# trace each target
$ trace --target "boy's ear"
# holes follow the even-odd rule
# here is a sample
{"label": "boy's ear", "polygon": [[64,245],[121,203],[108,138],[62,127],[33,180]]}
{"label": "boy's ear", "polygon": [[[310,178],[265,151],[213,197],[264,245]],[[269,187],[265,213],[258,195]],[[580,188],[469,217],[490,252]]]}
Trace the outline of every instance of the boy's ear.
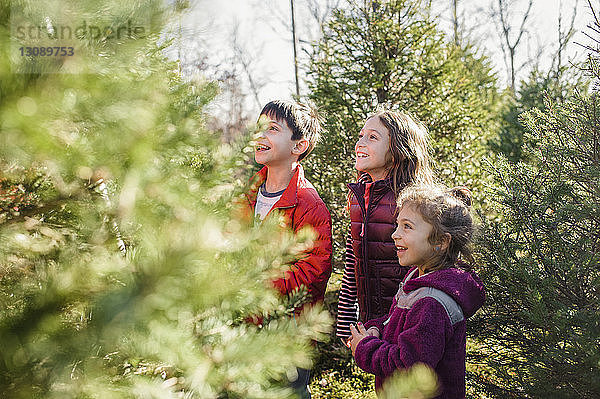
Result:
{"label": "boy's ear", "polygon": [[292,149],[292,154],[300,156],[303,153],[307,150],[309,145],[309,141],[307,139],[303,138],[304,139],[297,140],[293,148]]}
{"label": "boy's ear", "polygon": [[440,241],[440,246],[442,250],[444,250],[448,249],[449,246],[451,241],[451,235],[448,233],[444,233],[441,238]]}

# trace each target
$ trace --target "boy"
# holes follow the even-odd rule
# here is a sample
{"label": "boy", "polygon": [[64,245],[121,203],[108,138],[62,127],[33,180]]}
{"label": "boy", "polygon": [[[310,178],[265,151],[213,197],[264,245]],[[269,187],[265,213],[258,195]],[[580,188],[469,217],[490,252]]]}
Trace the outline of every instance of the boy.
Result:
{"label": "boy", "polygon": [[[325,205],[310,182],[304,176],[303,168],[299,162],[311,152],[319,137],[321,128],[315,111],[303,104],[283,101],[272,101],[265,105],[259,118],[266,118],[267,127],[257,138],[255,148],[255,161],[265,166],[253,177],[253,185],[247,197],[250,206],[254,211],[255,219],[262,220],[276,210],[283,214],[287,225],[295,233],[308,226],[313,229],[316,235],[314,246],[306,255],[292,264],[283,277],[273,281],[273,285],[285,296],[300,286],[306,286],[312,303],[322,301],[331,271],[332,244],[331,217]],[[298,379],[291,385],[301,393],[301,397],[310,398],[310,394],[306,387],[309,377],[309,371],[299,369]]]}

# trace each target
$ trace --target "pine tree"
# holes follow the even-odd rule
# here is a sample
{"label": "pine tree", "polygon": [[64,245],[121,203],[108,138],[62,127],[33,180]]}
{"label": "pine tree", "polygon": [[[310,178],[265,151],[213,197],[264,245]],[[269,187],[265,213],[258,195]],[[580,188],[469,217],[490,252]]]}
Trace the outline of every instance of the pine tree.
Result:
{"label": "pine tree", "polygon": [[[528,162],[513,163],[501,157],[490,168],[498,186],[487,191],[501,220],[484,220],[479,242],[480,257],[488,298],[482,314],[471,327],[476,341],[473,345],[472,362],[480,365],[472,370],[472,379],[477,382],[478,393],[498,398],[596,398],[600,396],[600,327],[599,323],[600,299],[598,288],[600,281],[600,139],[599,100],[597,93],[592,95],[578,94],[563,102],[554,102],[547,96],[544,110],[534,109],[522,115],[521,120],[525,127],[524,155]],[[593,78],[599,79],[598,52],[590,57],[587,69]]]}
{"label": "pine tree", "polygon": [[585,90],[585,78],[577,68],[568,68],[564,67],[555,72],[544,72],[537,69],[532,70],[527,80],[522,80],[517,92],[513,94],[511,90],[505,91],[503,105],[501,110],[499,135],[491,139],[491,147],[496,153],[503,154],[512,162],[524,161],[522,151],[524,144],[524,127],[519,120],[521,114],[534,108],[543,110],[545,106],[545,98],[548,97],[557,103],[571,97],[578,91]]}
{"label": "pine tree", "polygon": [[322,40],[315,45],[315,55],[308,72],[311,99],[318,105],[325,118],[326,135],[308,162],[307,172],[330,207],[334,221],[334,229],[339,250],[344,241],[344,210],[347,191],[346,184],[356,178],[353,165],[355,144],[358,133],[367,118],[379,104],[390,106],[413,114],[426,124],[432,137],[433,154],[439,176],[448,183],[469,185],[476,194],[485,180],[481,173],[480,160],[487,151],[486,142],[495,129],[493,121],[497,104],[495,82],[486,59],[476,56],[472,47],[456,48],[437,27],[426,2],[415,0],[395,0],[383,2],[350,1],[348,7],[335,12],[325,29]]}
{"label": "pine tree", "polygon": [[[304,300],[300,291],[286,305],[268,285],[269,278],[286,264],[303,244],[278,228],[276,220],[259,227],[247,226],[234,216],[234,201],[248,177],[245,144],[225,145],[204,126],[203,108],[216,93],[216,86],[208,82],[182,82],[176,64],[165,59],[157,42],[167,13],[161,1],[64,0],[57,9],[52,2],[16,1],[0,2],[0,306],[0,393],[7,398],[98,397],[287,398],[286,375],[298,366],[309,367],[311,339],[319,339],[331,322],[318,308],[291,319],[287,310]],[[85,20],[87,25],[110,26],[102,35],[73,40],[74,56],[48,59],[15,55],[14,15],[43,28],[59,21],[65,26]],[[143,20],[147,35],[117,40],[107,37],[127,20]],[[248,315],[269,315],[262,327],[246,323]],[[126,255],[118,248],[120,238],[126,245]]]}

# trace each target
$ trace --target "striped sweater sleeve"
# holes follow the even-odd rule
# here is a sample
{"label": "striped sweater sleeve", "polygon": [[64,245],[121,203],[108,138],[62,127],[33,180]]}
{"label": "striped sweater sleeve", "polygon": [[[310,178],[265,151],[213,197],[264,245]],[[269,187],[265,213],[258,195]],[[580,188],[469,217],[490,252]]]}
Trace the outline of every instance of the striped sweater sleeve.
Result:
{"label": "striped sweater sleeve", "polygon": [[355,273],[355,257],[353,252],[351,235],[349,231],[346,241],[346,247],[345,266],[338,301],[337,317],[336,336],[345,340],[350,337],[350,324],[356,323],[358,319],[357,312],[357,291]]}

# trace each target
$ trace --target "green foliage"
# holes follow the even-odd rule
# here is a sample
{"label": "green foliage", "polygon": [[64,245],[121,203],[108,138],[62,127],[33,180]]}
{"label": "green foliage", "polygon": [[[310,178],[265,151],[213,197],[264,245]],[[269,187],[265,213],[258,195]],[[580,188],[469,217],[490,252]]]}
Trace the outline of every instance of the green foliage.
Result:
{"label": "green foliage", "polygon": [[378,104],[388,105],[413,114],[426,124],[430,131],[436,170],[441,179],[451,184],[466,184],[477,194],[486,180],[481,173],[480,160],[487,151],[485,144],[495,128],[493,121],[496,105],[495,81],[485,58],[476,56],[471,48],[457,48],[448,43],[429,14],[427,4],[417,0],[395,0],[379,3],[375,10],[367,2],[351,1],[349,7],[335,11],[325,30],[322,40],[315,47],[315,56],[309,68],[310,97],[319,107],[325,118],[326,135],[307,160],[307,172],[328,205],[334,220],[336,251],[341,252],[343,242],[347,183],[355,179],[356,173],[353,166],[354,148],[359,130]]}
{"label": "green foliage", "polygon": [[[277,229],[277,220],[256,227],[246,225],[231,212],[248,176],[243,167],[248,164],[246,143],[223,145],[213,133],[205,129],[202,109],[216,93],[216,85],[204,82],[186,83],[179,80],[175,64],[166,60],[156,42],[161,27],[161,1],[104,1],[71,2],[62,4],[78,16],[85,15],[89,22],[106,23],[107,14],[117,21],[139,14],[153,15],[153,32],[146,38],[105,45],[101,39],[85,46],[110,46],[99,70],[83,55],[70,60],[91,73],[10,73],[11,69],[32,70],[27,64],[36,60],[10,57],[9,17],[11,5],[35,9],[43,20],[45,6],[38,2],[1,2],[0,19],[0,162],[2,166],[0,196],[0,393],[7,398],[99,397],[276,398],[289,397],[285,375],[296,366],[310,366],[310,341],[323,338],[331,323],[327,315],[316,308],[297,318],[287,318],[288,309],[304,299],[301,291],[286,305],[268,285],[268,280],[291,260],[304,243]],[[268,321],[259,326],[243,322],[249,315],[268,315]],[[113,222],[128,246],[126,257],[118,248]],[[109,185],[104,197],[97,187],[101,178]],[[87,14],[87,9],[104,10],[101,14]]]}
{"label": "green foliage", "polygon": [[[382,391],[378,397],[374,390],[374,376],[366,373],[360,369],[352,359],[347,348],[328,345],[319,348],[321,362],[315,364],[317,373],[314,377],[311,386],[311,391],[313,399],[374,399],[379,397],[389,399],[424,399],[434,397],[437,387],[435,373],[425,366],[419,364],[408,370],[400,370],[384,384]],[[323,357],[323,353],[328,354]]]}
{"label": "green foliage", "polygon": [[[563,68],[557,72],[547,73],[537,70],[531,71],[528,80],[522,81],[519,88],[514,95],[509,89],[505,92],[500,121],[500,130],[497,137],[493,137],[490,143],[492,149],[497,153],[505,156],[512,162],[525,161],[523,151],[525,135],[524,134],[525,128],[520,119],[521,114],[534,108],[544,110],[546,98],[552,101],[562,101],[573,96],[577,91],[585,91],[586,80],[580,70],[573,68]],[[531,146],[536,143],[526,143]]]}
{"label": "green foliage", "polygon": [[408,370],[401,370],[397,372],[388,380],[383,385],[383,391],[381,397],[384,399],[396,399],[409,398],[422,399],[431,398],[436,395],[438,388],[437,379],[434,371],[427,366],[421,363],[417,363]]}
{"label": "green foliage", "polygon": [[[496,398],[597,398],[600,394],[600,349],[600,326],[598,320],[600,301],[597,288],[600,283],[600,146],[599,97],[595,94],[590,97],[579,95],[562,103],[547,101],[544,111],[535,109],[524,114],[522,120],[526,127],[524,154],[528,163],[512,163],[502,157],[489,166],[499,187],[489,189],[488,195],[494,199],[495,210],[504,218],[501,222],[484,220],[479,245],[484,280],[488,294],[487,305],[480,316],[471,324],[473,335],[477,340],[471,359],[473,364],[482,366],[473,370],[472,376],[479,391]],[[600,76],[591,63],[590,67],[594,77]]]}
{"label": "green foliage", "polygon": [[319,355],[315,364],[314,373],[311,386],[311,391],[313,399],[361,399],[365,398],[374,399],[376,398],[374,387],[374,376],[366,373],[359,368],[353,360],[349,349],[342,345],[337,338],[333,336],[329,345],[318,345]]}

